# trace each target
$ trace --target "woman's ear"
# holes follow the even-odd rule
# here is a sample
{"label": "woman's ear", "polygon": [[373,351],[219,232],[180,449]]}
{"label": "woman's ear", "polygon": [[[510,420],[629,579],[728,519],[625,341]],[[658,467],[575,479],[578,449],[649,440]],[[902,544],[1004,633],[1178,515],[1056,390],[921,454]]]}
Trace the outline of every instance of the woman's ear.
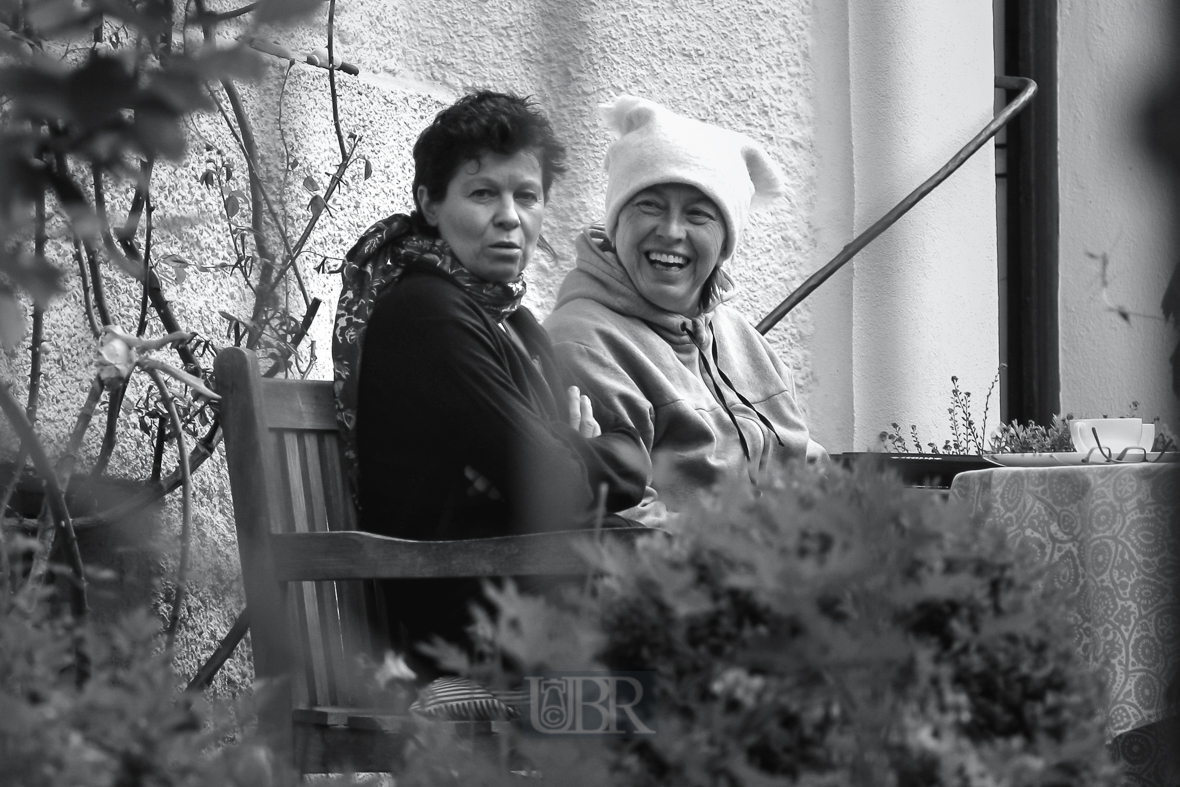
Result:
{"label": "woman's ear", "polygon": [[417,200],[424,218],[427,224],[433,227],[438,227],[437,213],[438,209],[438,204],[429,197],[428,190],[425,185],[419,185],[417,192]]}

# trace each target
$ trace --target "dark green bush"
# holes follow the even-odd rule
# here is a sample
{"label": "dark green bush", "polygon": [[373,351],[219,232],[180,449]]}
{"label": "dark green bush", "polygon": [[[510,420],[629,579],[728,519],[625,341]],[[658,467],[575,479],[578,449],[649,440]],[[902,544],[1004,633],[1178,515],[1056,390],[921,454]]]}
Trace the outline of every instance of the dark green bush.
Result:
{"label": "dark green bush", "polygon": [[[500,617],[481,621],[486,637],[525,669],[654,669],[659,674],[659,735],[616,742],[521,738],[517,746],[546,780],[571,787],[609,774],[608,783],[634,785],[1090,785],[1113,784],[1117,778],[1102,743],[1102,689],[1074,652],[1064,607],[1043,589],[1042,571],[1006,543],[1003,533],[984,530],[955,505],[870,471],[788,469],[766,482],[760,494],[737,486],[687,518],[674,538],[653,537],[636,550],[609,550],[599,558],[602,575],[590,591],[543,602],[509,591],[491,592]],[[425,751],[404,783],[458,783],[455,751]],[[500,781],[492,768],[479,782]],[[506,679],[484,671],[484,680]]]}
{"label": "dark green bush", "polygon": [[0,615],[0,774],[6,787],[207,787],[233,785],[255,787],[290,782],[290,773],[265,746],[235,738],[236,724],[227,709],[213,709],[198,696],[181,694],[163,644],[159,621],[142,611],[111,625],[78,624],[73,618],[52,616],[46,603],[27,605],[5,597]]}

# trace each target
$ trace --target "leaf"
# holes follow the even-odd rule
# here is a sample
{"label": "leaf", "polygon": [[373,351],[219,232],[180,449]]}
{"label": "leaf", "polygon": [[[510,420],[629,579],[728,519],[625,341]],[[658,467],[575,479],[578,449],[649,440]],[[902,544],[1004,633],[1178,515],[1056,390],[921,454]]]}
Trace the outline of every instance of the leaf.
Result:
{"label": "leaf", "polygon": [[367,157],[363,159],[364,165],[363,176],[366,181],[372,177],[373,173],[373,168],[370,160]]}
{"label": "leaf", "polygon": [[22,252],[11,254],[0,254],[0,275],[6,276],[9,284],[27,293],[38,306],[45,307],[53,297],[63,291],[63,273],[46,258]]}
{"label": "leaf", "polygon": [[326,204],[322,196],[315,194],[310,201],[308,207],[314,217],[318,217],[326,207]]}
{"label": "leaf", "polygon": [[240,205],[238,198],[232,194],[225,199],[225,209],[228,217],[231,218],[235,216],[239,211]]}
{"label": "leaf", "polygon": [[310,192],[315,193],[320,192],[320,186],[313,176],[308,175],[303,182],[303,187]]}
{"label": "leaf", "polygon": [[250,320],[233,315],[225,311],[219,310],[218,314],[223,318],[236,325],[241,325],[253,329],[254,325]]}
{"label": "leaf", "polygon": [[216,182],[216,176],[212,170],[205,170],[199,178],[199,182],[207,188],[210,188],[214,186]]}

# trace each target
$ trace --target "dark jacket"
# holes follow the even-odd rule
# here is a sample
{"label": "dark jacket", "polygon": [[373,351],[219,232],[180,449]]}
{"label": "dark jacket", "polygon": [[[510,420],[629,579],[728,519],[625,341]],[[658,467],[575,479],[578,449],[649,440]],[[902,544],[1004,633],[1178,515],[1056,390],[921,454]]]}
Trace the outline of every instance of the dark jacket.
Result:
{"label": "dark jacket", "polygon": [[[651,466],[634,429],[603,423],[604,435],[588,440],[568,425],[564,384],[544,331],[526,308],[520,308],[506,320],[520,338],[520,344],[486,315],[447,273],[428,264],[416,263],[378,299],[364,338],[357,405],[357,434],[362,528],[402,538],[437,540],[585,527],[593,522],[598,489],[606,483],[608,513],[628,508],[640,502]],[[475,490],[465,471],[469,466],[490,481],[502,499]]]}

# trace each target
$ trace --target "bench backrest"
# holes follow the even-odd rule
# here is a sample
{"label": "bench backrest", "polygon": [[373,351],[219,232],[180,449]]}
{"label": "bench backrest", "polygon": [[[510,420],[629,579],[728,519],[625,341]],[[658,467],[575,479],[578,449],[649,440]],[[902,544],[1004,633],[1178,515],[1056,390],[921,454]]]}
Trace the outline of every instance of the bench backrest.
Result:
{"label": "bench backrest", "polygon": [[373,583],[360,580],[275,583],[268,534],[356,530],[356,516],[343,467],[331,382],[263,379],[253,352],[231,347],[219,354],[216,367],[218,387],[223,396],[222,416],[243,574],[250,613],[255,669],[260,678],[294,674],[292,701],[295,707],[356,705],[365,702],[353,680],[356,655],[378,656],[383,642],[389,642]]}
{"label": "bench backrest", "polygon": [[295,708],[366,705],[366,698],[355,682],[355,658],[362,653],[377,659],[392,640],[374,579],[574,575],[586,573],[588,548],[601,539],[624,545],[653,532],[643,527],[539,533],[455,541],[411,541],[355,532],[357,521],[341,457],[332,383],[263,379],[253,352],[231,347],[219,353],[215,367],[239,547],[250,622],[256,676],[261,678],[293,676],[291,703]]}

